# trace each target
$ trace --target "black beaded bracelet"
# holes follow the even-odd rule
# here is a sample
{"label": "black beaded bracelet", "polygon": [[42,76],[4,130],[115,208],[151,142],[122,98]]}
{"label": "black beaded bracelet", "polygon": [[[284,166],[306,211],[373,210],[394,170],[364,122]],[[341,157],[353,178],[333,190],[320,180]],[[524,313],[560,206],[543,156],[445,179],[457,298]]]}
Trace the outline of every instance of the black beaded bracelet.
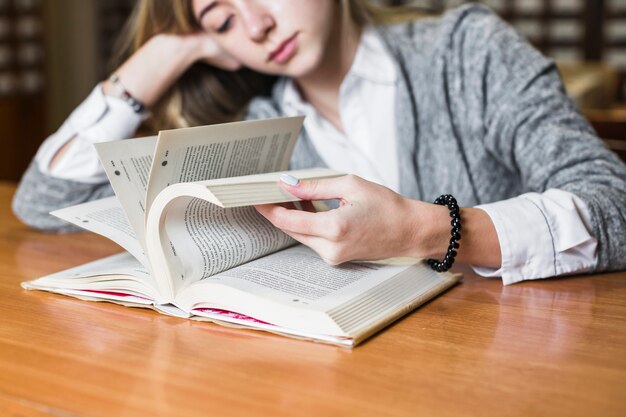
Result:
{"label": "black beaded bracelet", "polygon": [[452,195],[445,194],[438,197],[434,202],[434,204],[441,205],[446,205],[450,211],[450,217],[452,217],[451,226],[452,226],[451,233],[450,243],[448,247],[447,252],[443,260],[439,261],[435,259],[428,259],[427,262],[431,267],[434,270],[438,272],[444,272],[450,269],[454,263],[457,254],[457,250],[460,246],[458,242],[461,238],[461,223],[460,210],[456,200]]}

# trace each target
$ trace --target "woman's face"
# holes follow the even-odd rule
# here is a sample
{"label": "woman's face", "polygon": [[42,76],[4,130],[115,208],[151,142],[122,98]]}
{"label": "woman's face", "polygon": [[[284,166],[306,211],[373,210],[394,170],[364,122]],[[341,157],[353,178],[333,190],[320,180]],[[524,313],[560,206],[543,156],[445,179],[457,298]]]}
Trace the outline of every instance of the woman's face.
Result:
{"label": "woman's face", "polygon": [[277,75],[284,75],[296,78],[308,75],[317,69],[322,61],[328,45],[331,40],[339,3],[335,0],[192,0],[193,13],[202,27],[219,46],[243,65],[258,72]]}

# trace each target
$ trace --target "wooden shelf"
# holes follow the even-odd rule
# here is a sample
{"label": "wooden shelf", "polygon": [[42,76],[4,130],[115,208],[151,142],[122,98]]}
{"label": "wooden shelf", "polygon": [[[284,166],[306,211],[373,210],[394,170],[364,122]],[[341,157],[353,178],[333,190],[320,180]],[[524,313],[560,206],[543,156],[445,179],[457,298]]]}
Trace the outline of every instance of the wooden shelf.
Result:
{"label": "wooden shelf", "polygon": [[44,25],[40,1],[5,1],[0,11],[0,20],[3,26],[0,36],[0,46],[4,52],[0,64],[0,126],[2,126],[2,144],[4,152],[0,155],[0,180],[17,180],[28,164],[43,138],[44,132],[45,110],[44,106],[47,92],[45,66]]}

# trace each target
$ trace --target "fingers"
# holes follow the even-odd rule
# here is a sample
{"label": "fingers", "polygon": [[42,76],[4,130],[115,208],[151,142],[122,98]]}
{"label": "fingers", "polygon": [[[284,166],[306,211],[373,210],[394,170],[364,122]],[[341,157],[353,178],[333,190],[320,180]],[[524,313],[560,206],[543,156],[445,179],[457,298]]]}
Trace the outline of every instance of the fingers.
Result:
{"label": "fingers", "polygon": [[348,226],[341,216],[337,215],[336,211],[316,213],[296,210],[289,210],[278,205],[269,204],[254,206],[258,211],[262,215],[277,227],[286,232],[298,233],[302,235],[315,236],[323,238],[332,241],[339,241],[344,237],[348,230]]}
{"label": "fingers", "polygon": [[233,58],[229,56],[224,56],[214,60],[213,65],[227,71],[232,71],[230,72],[236,71],[242,68],[244,66],[240,62]]}
{"label": "fingers", "polygon": [[323,222],[318,219],[317,213],[295,210],[290,210],[279,205],[268,204],[266,205],[259,205],[255,206],[256,210],[277,227],[285,231],[308,235],[321,235],[324,229]]}
{"label": "fingers", "polygon": [[339,177],[326,179],[301,180],[299,182],[296,178],[289,176],[281,176],[280,186],[289,193],[303,200],[314,200],[349,199],[358,188],[358,182],[363,180],[355,176],[349,175]]}
{"label": "fingers", "polygon": [[[354,255],[354,234],[350,230],[356,230],[350,219],[354,207],[359,207],[358,202],[364,192],[371,189],[371,184],[358,177],[349,175],[344,177],[316,180],[298,180],[291,176],[281,177],[280,186],[286,191],[302,200],[300,203],[306,211],[292,210],[277,204],[271,204],[255,206],[259,213],[284,232],[298,241],[310,247],[328,264],[335,265],[351,260]],[[316,212],[311,201],[329,200],[338,199],[343,203],[341,208],[329,211]]]}
{"label": "fingers", "polygon": [[349,261],[350,259],[345,252],[346,252],[341,246],[322,238],[315,236],[305,235],[293,232],[283,231],[288,235],[299,242],[307,246],[317,253],[324,262],[329,265],[337,265]]}
{"label": "fingers", "polygon": [[[343,262],[343,259],[339,259],[333,251],[328,249],[333,244],[325,238],[318,235],[319,231],[313,231],[311,224],[307,224],[308,221],[314,220],[315,216],[319,216],[321,213],[315,213],[303,212],[295,210],[289,210],[279,205],[268,204],[255,206],[258,212],[264,216],[277,227],[279,227],[283,232],[299,242],[309,247],[313,250],[329,265],[336,265]],[[298,215],[303,213],[303,217]]]}
{"label": "fingers", "polygon": [[217,67],[226,71],[234,71],[238,70],[242,68],[242,64],[233,58],[229,56],[216,56],[212,57],[204,57],[200,60],[213,66]]}
{"label": "fingers", "polygon": [[203,32],[199,33],[190,35],[187,36],[195,37],[200,46],[197,50],[199,55],[197,59],[204,62],[227,71],[235,71],[241,68],[242,64],[230,54],[225,51],[211,36]]}

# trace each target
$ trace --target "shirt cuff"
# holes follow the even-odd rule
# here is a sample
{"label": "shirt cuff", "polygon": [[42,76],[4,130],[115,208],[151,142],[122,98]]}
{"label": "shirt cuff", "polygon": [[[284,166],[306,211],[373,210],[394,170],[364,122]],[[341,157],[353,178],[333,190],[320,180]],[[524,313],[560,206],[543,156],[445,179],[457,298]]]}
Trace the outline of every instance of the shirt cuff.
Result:
{"label": "shirt cuff", "polygon": [[587,271],[595,267],[597,263],[597,241],[590,233],[590,215],[585,203],[573,194],[562,190],[551,189],[543,193],[529,193],[503,201],[477,206],[489,215],[496,229],[501,249],[502,264],[500,269],[473,267],[475,272],[484,276],[501,276],[504,285],[531,279],[537,279]]}
{"label": "shirt cuff", "polygon": [[[106,176],[101,166],[93,143],[125,139],[132,136],[145,116],[137,113],[123,100],[104,95],[100,83],[85,100],[72,113],[57,132],[48,138],[36,153],[35,160],[39,169],[42,173],[59,178],[89,183],[97,183],[106,182]],[[52,169],[49,168],[51,161],[58,152],[72,138],[76,138],[68,147]]]}

